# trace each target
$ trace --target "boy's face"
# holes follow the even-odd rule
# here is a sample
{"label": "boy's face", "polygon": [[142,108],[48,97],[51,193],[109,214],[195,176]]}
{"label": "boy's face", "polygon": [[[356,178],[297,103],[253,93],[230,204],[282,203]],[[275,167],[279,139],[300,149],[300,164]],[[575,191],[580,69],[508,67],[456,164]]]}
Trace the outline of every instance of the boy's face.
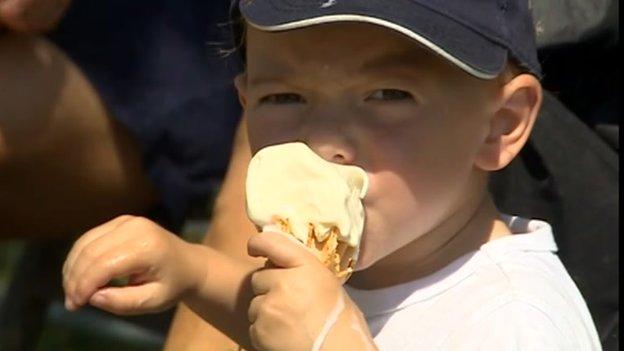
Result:
{"label": "boy's face", "polygon": [[249,28],[247,35],[247,71],[237,82],[248,121],[248,134],[253,153],[268,145],[301,140],[328,161],[360,166],[368,173],[370,180],[369,192],[365,200],[366,220],[358,270],[365,269],[378,260],[448,221],[464,204],[468,196],[482,190],[485,174],[475,166],[475,157],[488,132],[489,117],[494,109],[492,101],[497,91],[494,81],[481,81],[468,75],[401,35],[380,27],[361,23],[337,23],[278,33],[269,33]]}

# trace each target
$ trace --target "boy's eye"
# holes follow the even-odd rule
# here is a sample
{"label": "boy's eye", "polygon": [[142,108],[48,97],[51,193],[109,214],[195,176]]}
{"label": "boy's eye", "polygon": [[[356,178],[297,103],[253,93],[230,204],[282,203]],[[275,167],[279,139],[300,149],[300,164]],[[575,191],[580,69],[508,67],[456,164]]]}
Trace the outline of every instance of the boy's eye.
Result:
{"label": "boy's eye", "polygon": [[366,101],[412,101],[415,99],[411,93],[402,90],[394,89],[380,89],[375,91],[370,95],[366,99]]}
{"label": "boy's eye", "polygon": [[266,104],[264,103],[273,104],[287,104],[304,103],[305,101],[301,95],[293,93],[280,93],[278,94],[273,94],[262,97],[259,101],[260,104]]}

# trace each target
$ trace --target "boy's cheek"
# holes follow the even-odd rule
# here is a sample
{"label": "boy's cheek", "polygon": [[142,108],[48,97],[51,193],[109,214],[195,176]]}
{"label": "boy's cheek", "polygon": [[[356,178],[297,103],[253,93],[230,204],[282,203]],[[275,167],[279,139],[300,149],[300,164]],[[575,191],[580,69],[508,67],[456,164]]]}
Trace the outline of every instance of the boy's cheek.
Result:
{"label": "boy's cheek", "polygon": [[444,203],[439,196],[435,196],[436,190],[432,189],[427,190],[426,184],[421,184],[417,186],[411,186],[402,180],[379,177],[371,177],[370,197],[364,198],[365,216],[365,224],[360,253],[356,270],[361,270],[366,268],[416,239],[436,225],[437,220],[444,211]]}
{"label": "boy's cheek", "polygon": [[401,234],[402,230],[398,220],[395,216],[384,211],[379,211],[371,206],[366,209],[366,220],[360,248],[360,251],[355,271],[366,269],[381,259],[387,256],[404,244],[402,244],[407,238]]}

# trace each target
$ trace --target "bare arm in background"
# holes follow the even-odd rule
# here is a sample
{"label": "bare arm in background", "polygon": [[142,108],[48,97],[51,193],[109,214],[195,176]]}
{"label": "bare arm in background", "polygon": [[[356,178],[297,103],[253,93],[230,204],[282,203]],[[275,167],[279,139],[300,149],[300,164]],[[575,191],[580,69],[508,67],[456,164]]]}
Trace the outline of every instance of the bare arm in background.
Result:
{"label": "bare arm in background", "polygon": [[[229,255],[249,262],[259,267],[263,265],[264,260],[250,257],[247,253],[247,242],[249,238],[257,230],[248,219],[245,211],[244,188],[246,170],[251,156],[246,133],[246,125],[243,120],[236,134],[233,151],[228,170],[219,195],[216,201],[210,228],[203,241],[204,244]],[[237,344],[199,317],[183,304],[180,304],[169,332],[165,346],[165,351],[192,351],[197,350],[214,351],[237,350]]]}
{"label": "bare arm in background", "polygon": [[[155,200],[155,194],[142,168],[139,149],[125,129],[111,118],[94,88],[73,62],[49,41],[34,35],[6,31],[0,33],[0,239],[68,237],[76,235],[95,225],[123,213],[143,213]],[[0,2],[2,6],[12,1]]]}

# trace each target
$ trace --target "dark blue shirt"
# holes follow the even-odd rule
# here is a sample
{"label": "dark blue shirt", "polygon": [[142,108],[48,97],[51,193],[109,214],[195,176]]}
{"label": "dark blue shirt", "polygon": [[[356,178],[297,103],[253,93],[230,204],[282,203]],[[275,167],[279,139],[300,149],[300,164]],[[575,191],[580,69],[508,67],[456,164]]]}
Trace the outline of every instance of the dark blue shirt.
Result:
{"label": "dark blue shirt", "polygon": [[233,86],[233,79],[241,66],[236,54],[225,58],[219,52],[232,47],[228,22],[229,0],[196,1],[164,0],[82,0],[74,2],[63,20],[50,38],[74,60],[94,85],[114,118],[124,124],[135,137],[142,151],[145,168],[161,196],[162,201],[154,212],[157,220],[172,229],[180,225],[190,207],[205,202],[212,185],[223,176],[229,158],[233,134],[241,113]]}

